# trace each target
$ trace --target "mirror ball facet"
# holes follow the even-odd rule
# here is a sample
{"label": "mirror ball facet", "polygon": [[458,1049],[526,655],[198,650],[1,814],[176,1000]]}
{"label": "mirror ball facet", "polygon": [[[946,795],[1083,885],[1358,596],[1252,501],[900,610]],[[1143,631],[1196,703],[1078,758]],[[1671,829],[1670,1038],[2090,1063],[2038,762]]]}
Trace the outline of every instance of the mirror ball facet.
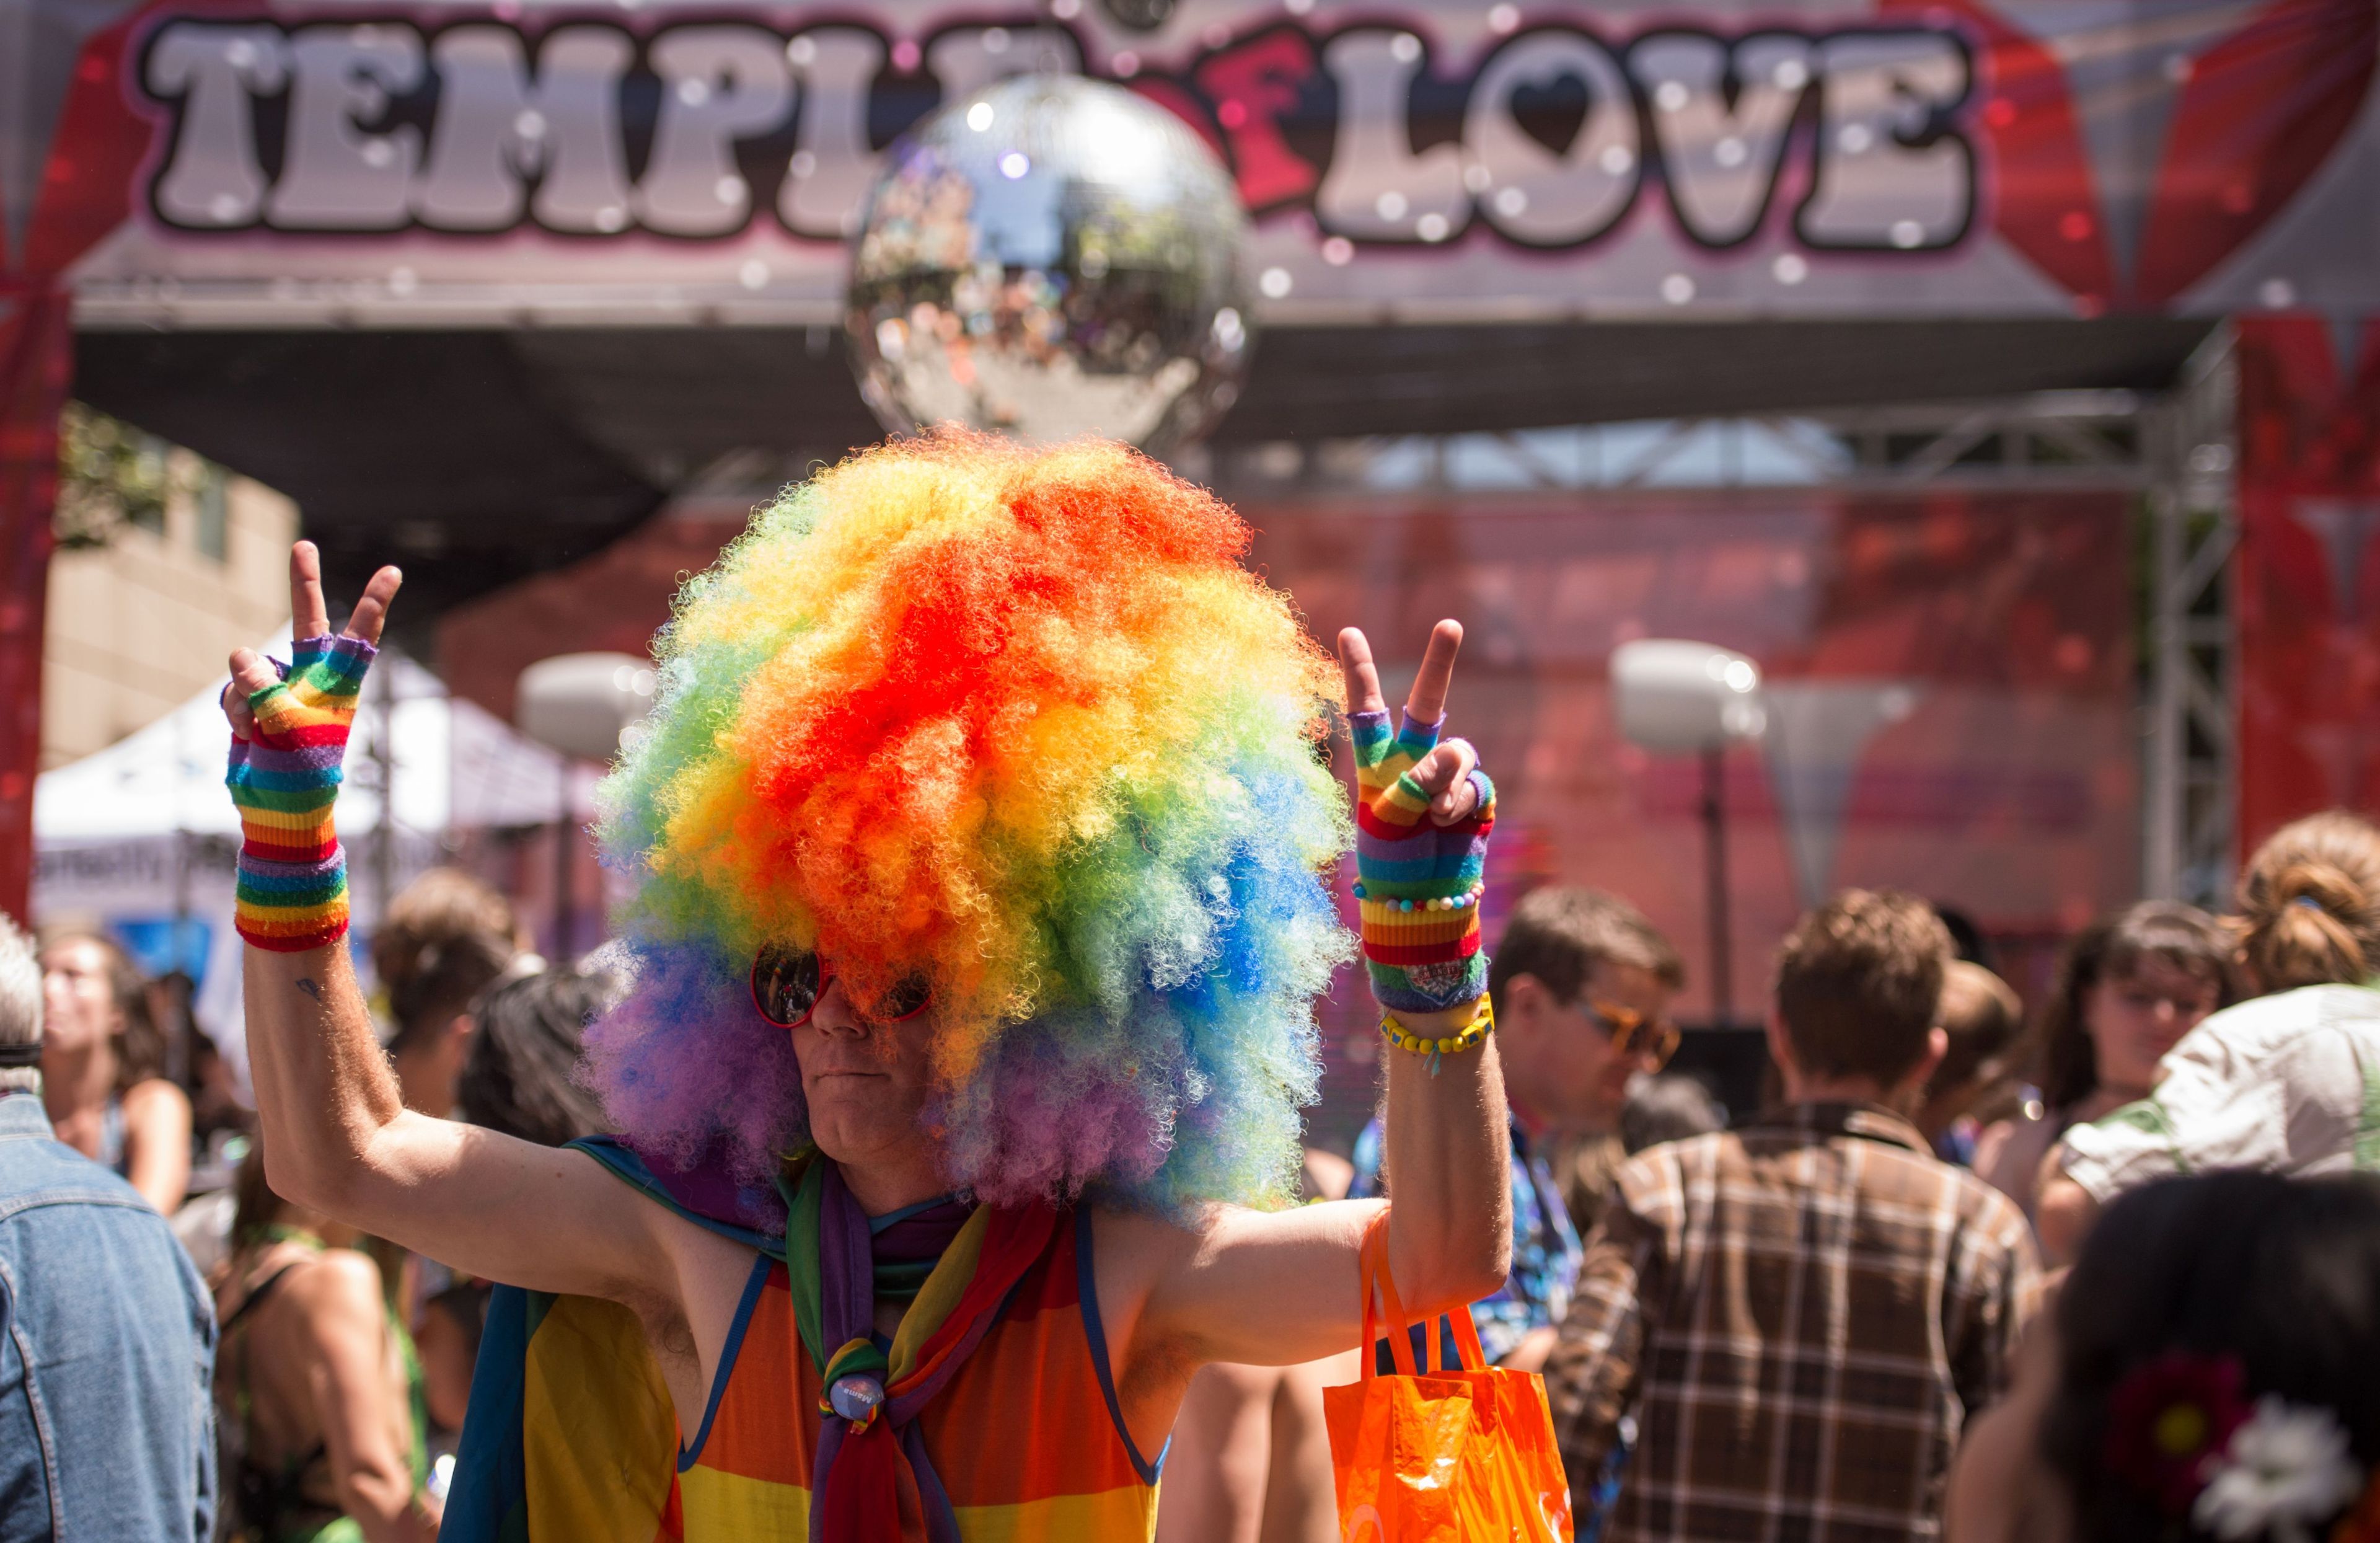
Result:
{"label": "mirror ball facet", "polygon": [[1041,444],[1092,432],[1125,441],[1160,456],[1197,440],[1235,399],[1254,335],[1239,261],[1248,223],[1229,174],[1197,134],[1164,109],[1112,84],[1042,73],[1004,79],[941,108],[891,148],[854,237],[845,320],[864,399],[891,431],[906,432],[950,420]]}

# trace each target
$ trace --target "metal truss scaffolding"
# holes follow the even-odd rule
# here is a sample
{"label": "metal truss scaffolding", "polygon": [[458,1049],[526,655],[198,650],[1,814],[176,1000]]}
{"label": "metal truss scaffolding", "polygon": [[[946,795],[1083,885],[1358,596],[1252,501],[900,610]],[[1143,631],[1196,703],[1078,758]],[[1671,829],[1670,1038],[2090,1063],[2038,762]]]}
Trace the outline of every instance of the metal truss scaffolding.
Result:
{"label": "metal truss scaffolding", "polygon": [[2227,574],[2240,536],[2234,479],[2235,374],[2231,328],[2220,327],[2191,359],[2175,389],[2147,415],[2153,475],[2148,507],[2152,546],[2149,629],[2150,679],[2143,747],[2143,893],[2221,909],[2228,902],[2236,844],[2236,633]]}
{"label": "metal truss scaffolding", "polygon": [[2230,330],[2213,331],[2168,392],[2153,396],[2118,390],[2044,393],[1973,402],[1866,406],[1772,418],[1692,419],[1513,433],[1261,443],[1232,447],[1188,469],[1238,498],[1327,498],[1401,488],[1417,492],[1599,491],[1652,487],[1733,487],[1780,481],[1852,488],[2118,489],[2143,495],[2143,894],[2214,905],[2227,899],[2231,878],[2236,789],[2233,621],[2226,576],[2238,534],[2233,486],[2234,395]]}

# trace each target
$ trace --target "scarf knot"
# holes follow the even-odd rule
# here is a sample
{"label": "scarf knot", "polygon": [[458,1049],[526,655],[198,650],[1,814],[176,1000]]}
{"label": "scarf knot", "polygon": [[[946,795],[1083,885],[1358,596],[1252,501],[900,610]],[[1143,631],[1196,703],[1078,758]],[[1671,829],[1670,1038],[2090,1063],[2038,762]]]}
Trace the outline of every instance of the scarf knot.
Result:
{"label": "scarf knot", "polygon": [[849,1422],[854,1435],[865,1432],[885,1403],[884,1379],[890,1362],[870,1339],[855,1339],[845,1343],[830,1359],[823,1374],[827,1388],[819,1403],[821,1415],[840,1417]]}
{"label": "scarf knot", "polygon": [[[820,1157],[781,1185],[788,1193],[786,1259],[803,1353],[812,1357],[825,1388],[814,1465],[810,1536],[823,1543],[873,1543],[899,1536],[900,1475],[905,1468],[924,1507],[928,1543],[958,1543],[955,1515],[924,1444],[916,1416],[952,1379],[989,1331],[1014,1286],[1059,1234],[1057,1211],[1046,1205],[980,1210],[970,1197],[948,1196],[875,1219],[866,1217],[832,1161]],[[873,1317],[880,1301],[905,1304],[903,1319],[888,1348],[877,1340]]]}

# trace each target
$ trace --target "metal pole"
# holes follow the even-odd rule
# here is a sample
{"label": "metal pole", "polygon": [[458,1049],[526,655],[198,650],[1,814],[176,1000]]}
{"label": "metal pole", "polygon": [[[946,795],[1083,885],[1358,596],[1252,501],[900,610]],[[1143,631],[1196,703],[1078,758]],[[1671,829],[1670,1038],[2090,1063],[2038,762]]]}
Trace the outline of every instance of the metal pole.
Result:
{"label": "metal pole", "polygon": [[576,925],[573,889],[575,875],[573,815],[571,795],[573,762],[566,754],[558,759],[560,781],[558,814],[555,829],[556,843],[554,920],[556,966],[567,966],[572,960]]}
{"label": "metal pole", "polygon": [[1709,930],[1710,980],[1713,1027],[1732,1027],[1731,972],[1731,931],[1729,909],[1724,791],[1725,747],[1713,745],[1702,752],[1704,785],[1701,810],[1705,832],[1706,886],[1706,918]]}
{"label": "metal pole", "polygon": [[379,823],[374,832],[375,870],[373,888],[376,907],[372,924],[375,931],[388,913],[392,900],[395,868],[395,789],[394,784],[394,684],[396,672],[393,660],[377,674],[379,715],[372,750],[378,772],[381,808]]}

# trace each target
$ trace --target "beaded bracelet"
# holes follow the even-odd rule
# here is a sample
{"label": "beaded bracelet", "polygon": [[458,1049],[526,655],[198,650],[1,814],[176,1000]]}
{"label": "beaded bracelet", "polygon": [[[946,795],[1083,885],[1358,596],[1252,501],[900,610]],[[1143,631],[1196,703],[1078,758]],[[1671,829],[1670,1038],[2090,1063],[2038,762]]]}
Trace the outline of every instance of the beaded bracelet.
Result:
{"label": "beaded bracelet", "polygon": [[1411,1031],[1391,1014],[1383,1014],[1380,1029],[1390,1044],[1400,1050],[1427,1057],[1430,1075],[1438,1075],[1444,1056],[1472,1050],[1483,1042],[1495,1027],[1491,998],[1484,995],[1477,998],[1470,1018],[1451,1035],[1431,1037]]}

